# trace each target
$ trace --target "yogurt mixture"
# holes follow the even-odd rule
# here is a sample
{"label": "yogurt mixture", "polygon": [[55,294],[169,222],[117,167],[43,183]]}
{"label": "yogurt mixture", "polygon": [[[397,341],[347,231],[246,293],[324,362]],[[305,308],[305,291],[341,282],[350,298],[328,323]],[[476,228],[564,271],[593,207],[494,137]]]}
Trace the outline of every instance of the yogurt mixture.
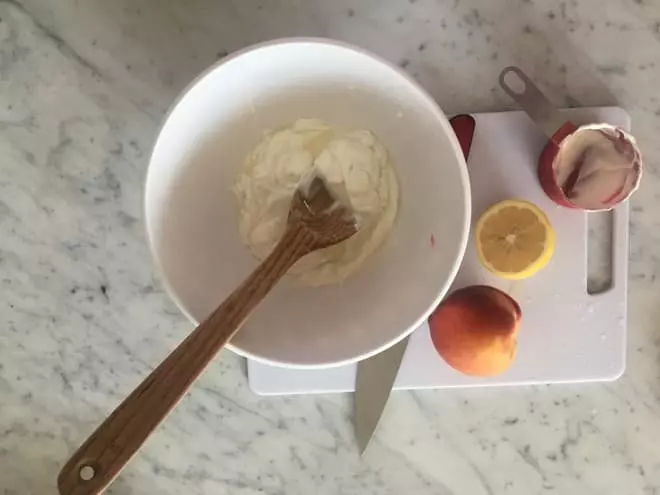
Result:
{"label": "yogurt mixture", "polygon": [[239,206],[239,232],[242,240],[260,260],[266,258],[281,238],[285,228],[292,197],[299,184],[312,173],[322,176],[333,193],[340,201],[352,209],[358,222],[358,232],[346,241],[305,256],[289,271],[305,285],[316,286],[341,282],[358,268],[385,241],[393,226],[398,208],[399,189],[396,174],[384,147],[369,130],[347,130],[335,128],[318,119],[299,119],[291,125],[268,133],[247,157],[234,185],[234,190]]}

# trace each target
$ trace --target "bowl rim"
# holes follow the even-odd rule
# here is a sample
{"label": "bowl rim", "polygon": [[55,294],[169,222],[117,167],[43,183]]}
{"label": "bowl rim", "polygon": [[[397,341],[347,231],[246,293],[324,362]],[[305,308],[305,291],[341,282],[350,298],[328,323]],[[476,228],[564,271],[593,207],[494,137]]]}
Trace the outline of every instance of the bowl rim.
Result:
{"label": "bowl rim", "polygon": [[463,210],[465,214],[458,254],[453,262],[450,272],[443,285],[439,288],[432,304],[398,336],[365,353],[339,361],[325,362],[312,364],[286,363],[257,355],[235,346],[230,342],[224,346],[238,355],[265,365],[303,370],[325,369],[348,365],[367,359],[384,351],[405,339],[425,321],[445,296],[455,279],[464,257],[469,237],[472,212],[471,190],[466,161],[457,138],[446,115],[425,88],[407,72],[395,64],[370,51],[346,42],[330,38],[301,36],[277,38],[249,45],[233,52],[218,60],[202,71],[179,92],[160,121],[159,129],[150,153],[143,188],[143,225],[155,272],[170,298],[186,318],[197,327],[200,323],[189,312],[174,289],[164,270],[155,248],[154,237],[150,229],[147,200],[150,178],[153,173],[152,163],[164,127],[180,103],[197,84],[220,66],[251,52],[280,45],[299,44],[309,44],[328,45],[348,50],[368,57],[390,68],[417,91],[448,136],[458,162],[464,201]]}

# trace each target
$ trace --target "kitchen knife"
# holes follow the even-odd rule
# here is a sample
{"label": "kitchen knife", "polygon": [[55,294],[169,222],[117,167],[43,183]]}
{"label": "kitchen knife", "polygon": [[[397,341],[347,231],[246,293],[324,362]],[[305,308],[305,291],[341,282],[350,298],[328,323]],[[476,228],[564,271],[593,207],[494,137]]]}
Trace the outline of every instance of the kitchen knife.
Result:
{"label": "kitchen knife", "polygon": [[[390,394],[410,337],[406,337],[401,341],[388,349],[372,357],[358,363],[356,379],[354,425],[357,443],[361,454],[366,450],[372,438]],[[449,120],[453,130],[456,134],[464,156],[467,160],[475,129],[475,119],[469,115],[460,115]]]}

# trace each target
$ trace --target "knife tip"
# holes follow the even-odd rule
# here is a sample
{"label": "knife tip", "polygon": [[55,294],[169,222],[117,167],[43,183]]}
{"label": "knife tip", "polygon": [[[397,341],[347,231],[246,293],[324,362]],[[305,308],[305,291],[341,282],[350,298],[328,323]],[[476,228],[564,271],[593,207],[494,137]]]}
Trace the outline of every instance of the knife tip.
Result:
{"label": "knife tip", "polygon": [[360,457],[363,457],[370,443],[369,439],[365,442],[366,441],[360,441],[358,438],[358,449]]}
{"label": "knife tip", "polygon": [[[362,457],[370,444],[372,439],[373,433],[373,429],[368,429],[363,425],[359,424],[359,422],[356,422],[355,427],[355,437],[356,443],[360,457]],[[371,434],[364,434],[368,430]]]}

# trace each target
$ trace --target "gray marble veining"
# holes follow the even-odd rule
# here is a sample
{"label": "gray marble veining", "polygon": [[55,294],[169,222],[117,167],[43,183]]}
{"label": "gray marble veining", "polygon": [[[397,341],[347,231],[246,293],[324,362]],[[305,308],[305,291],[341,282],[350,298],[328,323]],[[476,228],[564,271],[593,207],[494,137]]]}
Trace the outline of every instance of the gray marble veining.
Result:
{"label": "gray marble veining", "polygon": [[648,167],[641,188],[632,200],[628,371],[613,384],[395,393],[368,456],[358,458],[350,420],[351,400],[347,395],[261,399],[248,392],[241,360],[225,351],[187,398],[110,488],[108,494],[391,494],[490,495],[573,494],[660,495],[660,340],[658,299],[660,292],[660,167],[660,3],[653,0],[569,1],[525,0],[375,1],[228,0],[224,1],[88,0],[0,0],[0,494],[9,495],[56,493],[55,478],[66,458],[102,419],[187,333],[190,327],[168,299],[154,274],[143,234],[141,196],[148,155],[164,113],[179,91],[202,69],[234,49],[268,38],[297,35],[328,36],[356,43],[398,63],[421,81],[447,113],[512,108],[496,81],[500,68],[513,62],[524,68],[559,105],[622,104],[629,112]]}

